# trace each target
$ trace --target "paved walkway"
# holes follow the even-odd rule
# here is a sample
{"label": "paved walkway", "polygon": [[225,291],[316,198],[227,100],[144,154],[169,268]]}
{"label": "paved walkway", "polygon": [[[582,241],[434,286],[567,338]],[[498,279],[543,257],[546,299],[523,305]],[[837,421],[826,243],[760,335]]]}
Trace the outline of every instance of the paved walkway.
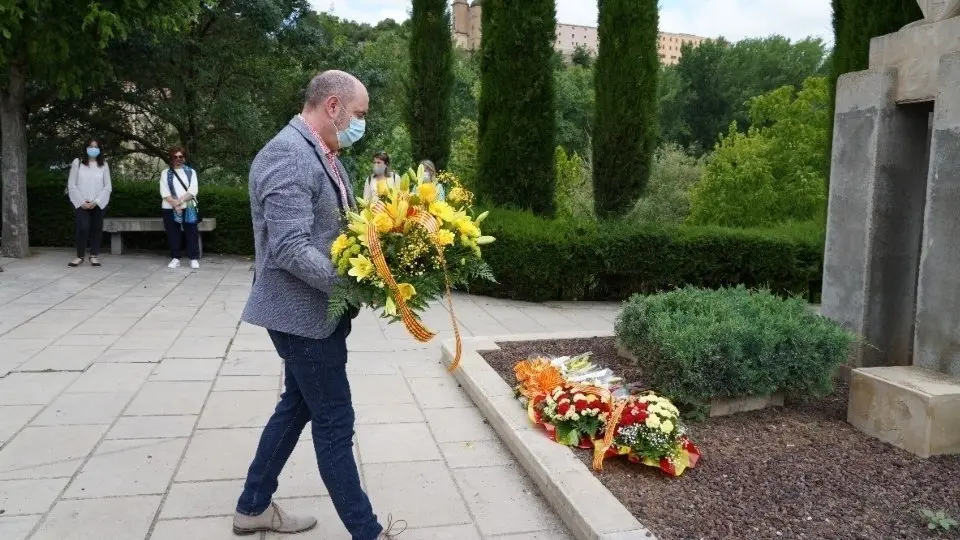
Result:
{"label": "paved walkway", "polygon": [[[261,429],[280,394],[282,366],[264,330],[238,322],[251,283],[249,260],[207,257],[200,271],[165,269],[163,257],[142,255],[104,256],[102,268],[68,269],[69,251],[45,249],[26,261],[0,260],[5,271],[0,274],[0,539],[7,540],[215,540],[232,538],[230,518]],[[388,326],[367,311],[355,321],[349,367],[357,415],[356,446],[364,484],[379,514],[406,518],[410,526],[403,539],[467,540],[485,538],[562,540],[569,535],[472,404],[439,363],[438,345],[418,346],[399,325]],[[459,295],[455,304],[467,336],[611,328],[615,307],[601,304],[532,305]],[[318,515],[319,528],[295,538],[333,540],[349,538],[336,516],[318,474],[310,442],[301,442],[283,472],[277,497],[290,510]],[[425,322],[449,336],[449,320],[441,309],[425,314]]]}

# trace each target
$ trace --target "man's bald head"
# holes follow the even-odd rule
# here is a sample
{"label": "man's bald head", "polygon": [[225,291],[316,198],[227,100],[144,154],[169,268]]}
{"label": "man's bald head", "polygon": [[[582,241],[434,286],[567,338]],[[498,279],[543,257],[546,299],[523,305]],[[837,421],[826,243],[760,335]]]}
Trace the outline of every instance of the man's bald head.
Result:
{"label": "man's bald head", "polygon": [[340,149],[340,143],[337,136],[339,130],[346,129],[352,118],[365,119],[369,104],[369,98],[366,88],[357,78],[350,74],[339,70],[329,70],[321,73],[314,77],[307,88],[303,112],[304,118],[315,128],[329,148]]}
{"label": "man's bald head", "polygon": [[354,101],[358,92],[363,86],[357,78],[345,72],[337,70],[329,70],[320,73],[311,80],[306,92],[305,107],[312,109],[319,107],[328,99],[334,96],[347,103]]}

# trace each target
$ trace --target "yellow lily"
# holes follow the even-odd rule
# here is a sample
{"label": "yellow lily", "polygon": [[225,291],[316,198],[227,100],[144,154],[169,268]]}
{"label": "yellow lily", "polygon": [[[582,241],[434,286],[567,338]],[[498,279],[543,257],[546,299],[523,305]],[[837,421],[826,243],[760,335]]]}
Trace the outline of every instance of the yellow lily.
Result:
{"label": "yellow lily", "polygon": [[348,275],[355,277],[358,282],[361,281],[370,275],[375,269],[374,265],[368,258],[363,255],[359,255],[349,259],[351,266],[350,270],[348,271]]}
{"label": "yellow lily", "polygon": [[387,295],[384,308],[384,312],[388,315],[393,316],[397,316],[397,307],[393,299],[390,295]]}
{"label": "yellow lily", "polygon": [[415,287],[411,284],[407,283],[399,283],[397,286],[401,297],[404,301],[408,301],[416,295],[416,291]]}

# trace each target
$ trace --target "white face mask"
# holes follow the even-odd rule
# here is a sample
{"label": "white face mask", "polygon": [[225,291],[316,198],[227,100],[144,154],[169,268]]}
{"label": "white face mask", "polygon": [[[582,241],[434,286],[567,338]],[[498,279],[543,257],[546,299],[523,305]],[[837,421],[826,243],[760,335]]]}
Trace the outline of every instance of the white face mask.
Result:
{"label": "white face mask", "polygon": [[384,175],[386,171],[386,167],[385,165],[381,165],[377,164],[379,165],[374,165],[373,170],[375,175],[380,176]]}

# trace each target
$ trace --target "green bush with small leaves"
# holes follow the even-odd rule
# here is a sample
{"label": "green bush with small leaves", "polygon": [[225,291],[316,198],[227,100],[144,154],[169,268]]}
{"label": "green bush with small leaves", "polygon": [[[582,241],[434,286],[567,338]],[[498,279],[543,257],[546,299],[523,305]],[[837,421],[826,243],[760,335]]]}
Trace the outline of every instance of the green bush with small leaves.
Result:
{"label": "green bush with small leaves", "polygon": [[649,293],[690,285],[712,288],[742,284],[751,287],[767,287],[780,294],[806,295],[814,301],[819,290],[823,251],[823,231],[815,224],[791,225],[773,229],[731,229],[716,227],[677,226],[661,227],[620,220],[595,222],[582,220],[540,218],[525,212],[495,210],[484,222],[484,233],[495,236],[497,242],[484,247],[483,255],[497,277],[498,284],[478,283],[473,290],[487,295],[529,301],[572,300],[624,300],[636,293]]}
{"label": "green bush with small leaves", "polygon": [[783,299],[766,290],[753,290],[740,286],[731,288],[709,289],[687,287],[664,293],[645,296],[635,295],[624,306],[616,321],[616,336],[619,344],[632,353],[643,372],[644,381],[689,410],[704,410],[713,398],[735,398],[783,393],[792,397],[822,396],[830,392],[837,369],[846,361],[854,336],[831,321],[810,311],[806,302],[798,297]]}

